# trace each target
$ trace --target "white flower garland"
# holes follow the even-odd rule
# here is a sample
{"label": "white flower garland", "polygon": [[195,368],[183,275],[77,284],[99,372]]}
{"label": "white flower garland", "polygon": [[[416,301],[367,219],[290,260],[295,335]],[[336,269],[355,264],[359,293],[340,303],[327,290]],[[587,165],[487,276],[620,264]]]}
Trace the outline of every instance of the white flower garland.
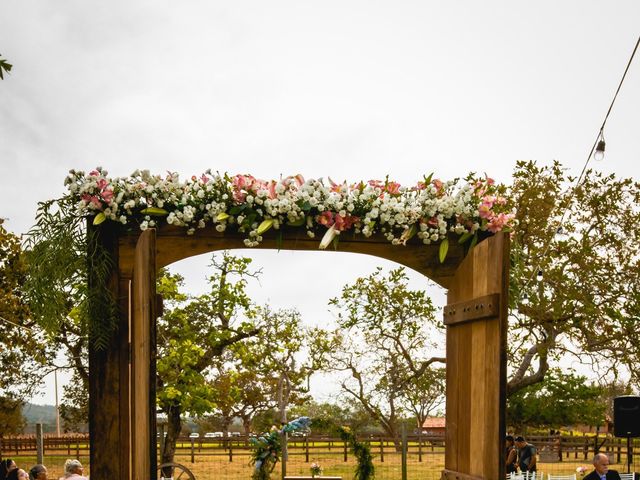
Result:
{"label": "white flower garland", "polygon": [[93,216],[95,226],[107,220],[127,225],[138,223],[141,230],[157,226],[162,220],[168,224],[186,227],[189,235],[211,223],[220,233],[233,226],[246,234],[245,245],[249,247],[258,245],[267,229],[280,229],[283,225],[304,228],[312,239],[320,226],[326,229],[319,248],[326,248],[339,233],[351,229],[367,237],[380,232],[393,244],[404,244],[415,235],[425,244],[441,242],[441,261],[446,254],[442,247],[450,231],[461,236],[460,243],[477,240],[477,233],[484,231],[493,233],[510,230],[515,224],[515,215],[503,197],[504,187],[496,185],[491,178],[479,179],[470,174],[462,186],[458,187],[458,180],[443,182],[430,176],[411,187],[402,187],[397,182],[372,180],[349,185],[304,178],[299,175],[264,182],[249,175],[221,175],[209,171],[183,182],[175,172],[162,176],[137,170],[129,177],[108,178],[108,172],[100,168],[88,173],[71,170],[65,181],[79,216]]}

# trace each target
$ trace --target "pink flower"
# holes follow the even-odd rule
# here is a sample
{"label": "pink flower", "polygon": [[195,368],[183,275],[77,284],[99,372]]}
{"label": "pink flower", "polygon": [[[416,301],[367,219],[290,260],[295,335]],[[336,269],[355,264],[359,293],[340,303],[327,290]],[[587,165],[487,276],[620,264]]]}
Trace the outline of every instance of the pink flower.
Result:
{"label": "pink flower", "polygon": [[388,182],[385,188],[386,191],[390,194],[395,195],[400,194],[400,189],[401,185],[399,183],[395,182]]}
{"label": "pink flower", "polygon": [[334,222],[334,227],[339,231],[344,231],[350,229],[353,225],[353,224],[359,220],[359,217],[352,216],[348,215],[347,216],[343,216],[336,214],[334,218],[335,224]]}
{"label": "pink flower", "polygon": [[487,226],[487,228],[490,232],[495,233],[499,232],[514,218],[514,214],[500,213],[491,218]]}
{"label": "pink flower", "polygon": [[331,227],[334,224],[333,213],[329,211],[325,211],[316,217],[316,220],[318,223],[327,227]]}
{"label": "pink flower", "polygon": [[94,170],[89,173],[89,176],[100,176],[100,173],[96,170]]}
{"label": "pink flower", "polygon": [[107,187],[108,183],[106,179],[102,178],[97,181],[97,186],[100,190],[104,190]]}
{"label": "pink flower", "polygon": [[444,195],[444,184],[441,180],[437,179],[433,179],[432,182],[433,185],[436,189],[436,196],[440,196]]}
{"label": "pink flower", "polygon": [[384,188],[384,183],[378,180],[369,180],[367,183],[371,186],[375,188]]}
{"label": "pink flower", "polygon": [[270,199],[274,199],[277,198],[277,194],[276,189],[277,182],[276,182],[272,180],[269,184],[268,187],[269,197]]}
{"label": "pink flower", "polygon": [[113,190],[109,189],[106,189],[101,192],[101,196],[104,201],[108,203],[109,203],[112,201],[114,194]]}
{"label": "pink flower", "polygon": [[204,174],[202,174],[201,177],[201,181],[205,184],[207,184],[209,181],[209,177],[208,177]]}

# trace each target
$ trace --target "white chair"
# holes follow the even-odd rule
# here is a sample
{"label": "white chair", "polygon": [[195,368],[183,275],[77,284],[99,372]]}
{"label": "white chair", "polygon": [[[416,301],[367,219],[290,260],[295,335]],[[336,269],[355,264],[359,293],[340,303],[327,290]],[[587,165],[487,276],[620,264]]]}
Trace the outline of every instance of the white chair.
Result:
{"label": "white chair", "polygon": [[564,475],[559,475],[549,474],[548,476],[548,480],[577,480],[576,478],[576,474]]}
{"label": "white chair", "polygon": [[635,473],[619,473],[620,477],[621,480],[635,480]]}
{"label": "white chair", "polygon": [[540,472],[521,472],[517,473],[511,473],[507,480],[544,480],[544,473]]}

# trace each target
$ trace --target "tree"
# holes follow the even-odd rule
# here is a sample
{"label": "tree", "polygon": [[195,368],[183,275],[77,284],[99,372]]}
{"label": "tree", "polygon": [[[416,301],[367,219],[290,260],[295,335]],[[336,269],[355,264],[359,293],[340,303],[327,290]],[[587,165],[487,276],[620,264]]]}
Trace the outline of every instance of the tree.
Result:
{"label": "tree", "polygon": [[637,386],[640,381],[640,372],[637,368],[640,358],[640,331],[637,327],[640,316],[640,228],[640,184],[630,179],[622,179],[587,170],[579,183],[566,175],[558,161],[547,167],[539,167],[533,162],[518,162],[510,195],[515,205],[519,222],[512,244],[509,350],[509,364],[512,374],[508,381],[508,395],[513,394],[544,379],[554,361],[565,355],[574,355],[580,362],[590,364],[602,377],[610,373],[614,378],[624,369]]}
{"label": "tree", "polygon": [[212,256],[213,273],[208,279],[210,291],[192,299],[178,291],[184,281],[181,277],[164,272],[158,283],[158,293],[162,294],[168,305],[158,322],[157,331],[158,352],[157,369],[157,399],[160,409],[167,415],[168,421],[167,435],[162,454],[162,462],[172,462],[175,452],[176,441],[182,427],[182,416],[188,412],[196,416],[214,410],[218,400],[211,384],[206,380],[210,370],[228,348],[258,334],[261,326],[256,323],[256,308],[245,292],[248,279],[257,277],[259,273],[248,270],[252,259],[237,257],[224,251],[220,257]]}
{"label": "tree", "polygon": [[607,404],[601,400],[604,391],[602,387],[588,383],[587,377],[577,376],[573,373],[564,373],[559,369],[550,369],[543,381],[520,390],[509,397],[507,405],[507,424],[513,426],[518,432],[527,427],[546,427],[559,428],[563,426],[580,424],[591,425],[600,425],[604,423]]}
{"label": "tree", "polygon": [[329,304],[338,309],[338,324],[343,330],[339,335],[340,342],[331,356],[335,369],[347,372],[349,376],[341,384],[342,390],[362,405],[365,410],[399,446],[400,442],[398,423],[414,399],[413,392],[421,388],[425,395],[441,396],[440,388],[424,389],[426,380],[439,381],[440,376],[434,369],[435,363],[444,362],[443,358],[427,355],[428,351],[434,349],[436,345],[431,339],[438,329],[434,315],[435,309],[423,290],[409,290],[404,267],[391,270],[386,277],[380,267],[368,277],[357,279],[354,284],[345,286],[340,297],[331,300]]}
{"label": "tree", "polygon": [[258,310],[260,330],[256,336],[231,346],[221,358],[216,368],[216,374],[212,382],[217,400],[216,412],[223,418],[222,427],[229,425],[233,417],[241,417],[246,434],[250,432],[253,418],[257,413],[278,407],[279,415],[278,423],[286,423],[286,411],[290,405],[299,403],[307,399],[306,379],[315,371],[316,362],[314,360],[317,350],[313,339],[325,334],[322,330],[303,327],[299,312],[294,309],[282,309],[273,311],[267,307],[263,307]]}
{"label": "tree", "polygon": [[0,405],[3,405],[0,409],[0,458],[2,458],[2,453],[1,449],[2,443],[2,438],[6,435],[15,435],[23,432],[26,421],[22,413],[23,408],[25,404],[24,400],[7,397],[0,397]]}
{"label": "tree", "polygon": [[[19,238],[4,228],[2,219],[0,219],[0,337],[2,345],[0,349],[0,363],[2,370],[0,377],[0,394],[10,399],[21,400],[27,398],[35,392],[40,385],[42,376],[41,372],[52,350],[47,347],[46,340],[38,326],[31,318],[30,311],[26,302],[23,287],[28,274]],[[9,414],[13,407],[9,401],[6,405]],[[1,411],[5,403],[1,403]]]}

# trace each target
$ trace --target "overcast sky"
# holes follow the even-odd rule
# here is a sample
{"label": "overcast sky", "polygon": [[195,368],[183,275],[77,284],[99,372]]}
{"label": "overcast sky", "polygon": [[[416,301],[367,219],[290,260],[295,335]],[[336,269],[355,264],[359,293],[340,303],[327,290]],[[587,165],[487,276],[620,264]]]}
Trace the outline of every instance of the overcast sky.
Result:
{"label": "overcast sky", "polygon": [[[0,217],[8,218],[7,229],[24,234],[33,223],[37,202],[63,195],[63,179],[70,168],[89,170],[100,164],[114,176],[126,175],[140,167],[159,173],[176,170],[185,177],[210,169],[270,178],[299,173],[313,178],[330,176],[337,181],[389,177],[410,184],[428,172],[447,180],[476,170],[508,183],[516,160],[530,158],[546,164],[556,158],[577,175],[592,145],[639,33],[640,1],[614,1],[386,1],[199,1],[185,2],[112,0],[108,2],[3,0],[0,4],[0,52],[15,68],[0,84]],[[388,262],[370,257],[344,254],[256,251],[251,253],[264,272],[262,284],[252,290],[255,297],[277,306],[298,307],[310,323],[327,321],[327,299],[338,294],[342,285]],[[598,169],[640,179],[640,60],[635,59],[606,128],[607,156]],[[207,256],[175,266],[188,277],[193,292],[202,288]],[[426,289],[428,281],[413,273],[412,285]],[[52,387],[38,402],[53,402]]]}

